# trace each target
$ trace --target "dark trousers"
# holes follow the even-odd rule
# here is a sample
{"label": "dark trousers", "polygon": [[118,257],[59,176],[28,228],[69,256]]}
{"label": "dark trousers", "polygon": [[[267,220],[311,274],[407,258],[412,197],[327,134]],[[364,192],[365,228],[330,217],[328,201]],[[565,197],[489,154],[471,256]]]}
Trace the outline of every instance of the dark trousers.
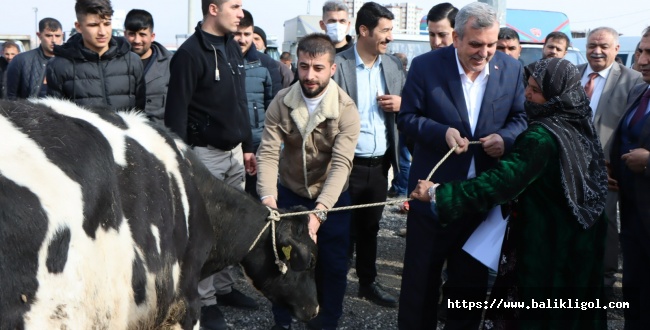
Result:
{"label": "dark trousers", "polygon": [[618,193],[616,192],[608,191],[605,211],[608,218],[608,227],[606,237],[604,261],[604,287],[612,288],[616,281],[616,274],[619,268],[619,254],[620,250],[619,245],[619,236],[617,212]]}
{"label": "dark trousers", "polygon": [[[379,223],[382,217],[383,210],[383,206],[368,208],[363,208],[352,210],[350,258],[356,247],[356,271],[360,285],[367,285],[373,283],[377,275],[376,265],[377,249],[377,236],[379,229]],[[387,187],[388,159],[385,157],[382,163],[370,166],[355,164],[351,172],[348,189],[353,205],[357,205],[380,202],[386,201],[387,193]]]}
{"label": "dark trousers", "polygon": [[482,316],[483,310],[476,308],[471,309],[459,308],[449,308],[448,301],[455,302],[482,302],[486,300],[487,293],[488,273],[488,268],[468,254],[461,247],[453,250],[447,260],[447,266],[448,280],[444,286],[442,304],[447,306],[447,318],[445,324],[445,330],[458,329],[478,329]]}
{"label": "dark trousers", "polygon": [[[437,219],[424,215],[412,212],[407,216],[407,232],[403,274],[400,295],[398,317],[398,328],[418,330],[423,329],[436,329],[438,304],[440,297],[441,273],[445,260],[447,260],[448,281],[445,285],[445,294],[442,303],[447,305],[447,300],[476,299],[475,301],[484,301],[486,296],[488,276],[487,268],[462,250],[462,246],[471,233],[473,228],[465,226],[462,221],[451,224],[443,229]],[[445,329],[475,329],[479,326],[482,311],[477,309],[471,311],[464,309],[448,309]]]}
{"label": "dark trousers", "polygon": [[256,188],[257,182],[257,175],[252,176],[246,173],[245,178],[245,192],[249,193],[249,194],[257,199],[260,197],[257,192]]}
{"label": "dark trousers", "polygon": [[[318,297],[320,308],[319,316],[322,322],[323,329],[335,329],[342,314],[342,309],[347,281],[347,253],[349,242],[349,234],[351,211],[336,211],[328,213],[328,219],[320,227],[317,234],[318,255],[316,267],[316,278]],[[298,195],[281,185],[278,185],[278,208],[287,208],[297,205],[302,205],[312,210],[315,206],[315,199],[309,199]],[[276,324],[286,326],[291,324],[291,316],[285,308],[273,305],[272,309]],[[334,207],[350,206],[350,197],[348,193],[343,191]]]}
{"label": "dark trousers", "polygon": [[642,223],[645,219],[641,219],[635,210],[636,203],[627,199],[621,194],[620,208],[621,214],[621,245],[623,256],[623,277],[622,281],[623,289],[623,301],[628,302],[630,306],[628,309],[624,309],[625,330],[648,329],[650,323],[650,235]]}

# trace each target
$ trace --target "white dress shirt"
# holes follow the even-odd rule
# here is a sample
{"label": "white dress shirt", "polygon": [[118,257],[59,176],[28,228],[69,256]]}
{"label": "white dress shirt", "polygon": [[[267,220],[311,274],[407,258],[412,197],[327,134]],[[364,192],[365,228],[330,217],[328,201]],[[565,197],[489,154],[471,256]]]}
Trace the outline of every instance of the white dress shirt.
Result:
{"label": "white dress shirt", "polygon": [[[598,107],[599,101],[601,96],[607,79],[611,71],[611,70],[613,64],[605,69],[600,71],[594,81],[594,88],[592,96],[590,100],[590,106],[592,110],[592,121],[595,116]],[[586,85],[589,80],[589,74],[595,71],[588,64],[581,80],[582,87]]]}
{"label": "white dress shirt", "polygon": [[[479,116],[484,95],[488,81],[489,71],[489,63],[486,64],[484,68],[473,81],[468,77],[458,59],[458,54],[456,49],[455,51],[456,60],[463,90],[464,98],[468,113],[469,123],[473,135],[474,133]],[[475,163],[474,158],[472,158],[467,178],[472,178],[476,176]]]}

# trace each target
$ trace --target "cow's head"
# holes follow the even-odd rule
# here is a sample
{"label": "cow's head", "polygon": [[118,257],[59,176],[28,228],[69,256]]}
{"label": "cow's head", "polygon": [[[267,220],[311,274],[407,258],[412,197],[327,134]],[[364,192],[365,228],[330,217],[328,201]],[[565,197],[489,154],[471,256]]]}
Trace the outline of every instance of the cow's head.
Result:
{"label": "cow's head", "polygon": [[[318,312],[318,305],[315,281],[315,269],[317,254],[317,246],[309,236],[307,226],[309,219],[307,215],[299,216],[284,217],[276,224],[276,245],[279,258],[287,265],[288,269],[286,273],[282,274],[275,262],[271,232],[269,228],[250,253],[249,252],[242,262],[247,275],[264,295],[275,304],[287,308],[293,316],[302,321],[306,321],[314,317]],[[297,208],[292,210],[304,210],[304,208]]]}

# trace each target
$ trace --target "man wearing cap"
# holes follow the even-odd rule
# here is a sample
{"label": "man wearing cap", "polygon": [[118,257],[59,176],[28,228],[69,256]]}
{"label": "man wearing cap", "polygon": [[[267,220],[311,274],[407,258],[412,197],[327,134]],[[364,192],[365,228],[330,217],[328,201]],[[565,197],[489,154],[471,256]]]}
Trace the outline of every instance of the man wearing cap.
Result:
{"label": "man wearing cap", "polygon": [[[263,29],[257,26],[254,26],[253,41],[255,47],[258,51],[266,54],[267,42],[267,38],[266,34]],[[282,77],[282,87],[285,88],[291,85],[294,79],[294,74],[289,68],[284,65],[279,65],[280,76]],[[272,77],[273,76],[274,72],[271,72]]]}

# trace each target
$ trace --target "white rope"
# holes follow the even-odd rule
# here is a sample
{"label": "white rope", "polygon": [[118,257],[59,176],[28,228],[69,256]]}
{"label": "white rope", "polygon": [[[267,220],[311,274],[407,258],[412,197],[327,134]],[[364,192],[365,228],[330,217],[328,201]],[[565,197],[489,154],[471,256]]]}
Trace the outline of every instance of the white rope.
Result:
{"label": "white rope", "polygon": [[279,270],[282,274],[286,274],[288,268],[284,262],[280,260],[277,250],[276,241],[276,222],[280,222],[282,215],[280,215],[279,211],[266,206],[270,213],[268,217],[267,216],[268,221],[267,223],[260,232],[250,247],[248,251],[249,253],[258,242],[262,235],[271,224],[271,231],[273,250],[275,258],[275,264],[278,266]]}
{"label": "white rope", "polygon": [[[267,223],[260,232],[250,247],[249,252],[252,250],[268,227],[271,225],[271,229],[274,257],[275,255],[275,263],[282,274],[286,274],[288,268],[286,264],[279,259],[276,243],[276,222],[280,221],[282,217],[287,217],[291,216],[304,215],[320,212],[320,210],[312,210],[289,213],[280,214],[278,210],[273,209],[267,206],[270,213],[268,217],[267,216],[268,222]],[[401,203],[410,201],[413,199],[411,198],[382,202],[347,206],[343,207],[333,208],[327,211],[328,212],[340,211],[347,210],[393,204]],[[443,158],[433,168],[426,179],[428,181],[439,167],[458,147],[458,144],[455,147],[451,148]],[[479,144],[482,142],[476,141],[470,141],[469,144]]]}
{"label": "white rope", "polygon": [[[383,205],[400,204],[404,202],[412,201],[412,198],[404,198],[406,199],[401,199],[389,201],[373,203],[356,205],[347,206],[334,208],[327,210],[328,213],[331,212],[349,210],[361,208],[381,206]],[[435,172],[441,165],[458,147],[458,145],[450,149],[447,153],[434,167],[430,172],[425,181],[429,181]],[[293,216],[310,214],[315,213],[321,210],[307,210],[309,211],[304,211],[289,213],[280,214],[279,218]],[[481,144],[481,141],[469,141],[469,144]]]}

